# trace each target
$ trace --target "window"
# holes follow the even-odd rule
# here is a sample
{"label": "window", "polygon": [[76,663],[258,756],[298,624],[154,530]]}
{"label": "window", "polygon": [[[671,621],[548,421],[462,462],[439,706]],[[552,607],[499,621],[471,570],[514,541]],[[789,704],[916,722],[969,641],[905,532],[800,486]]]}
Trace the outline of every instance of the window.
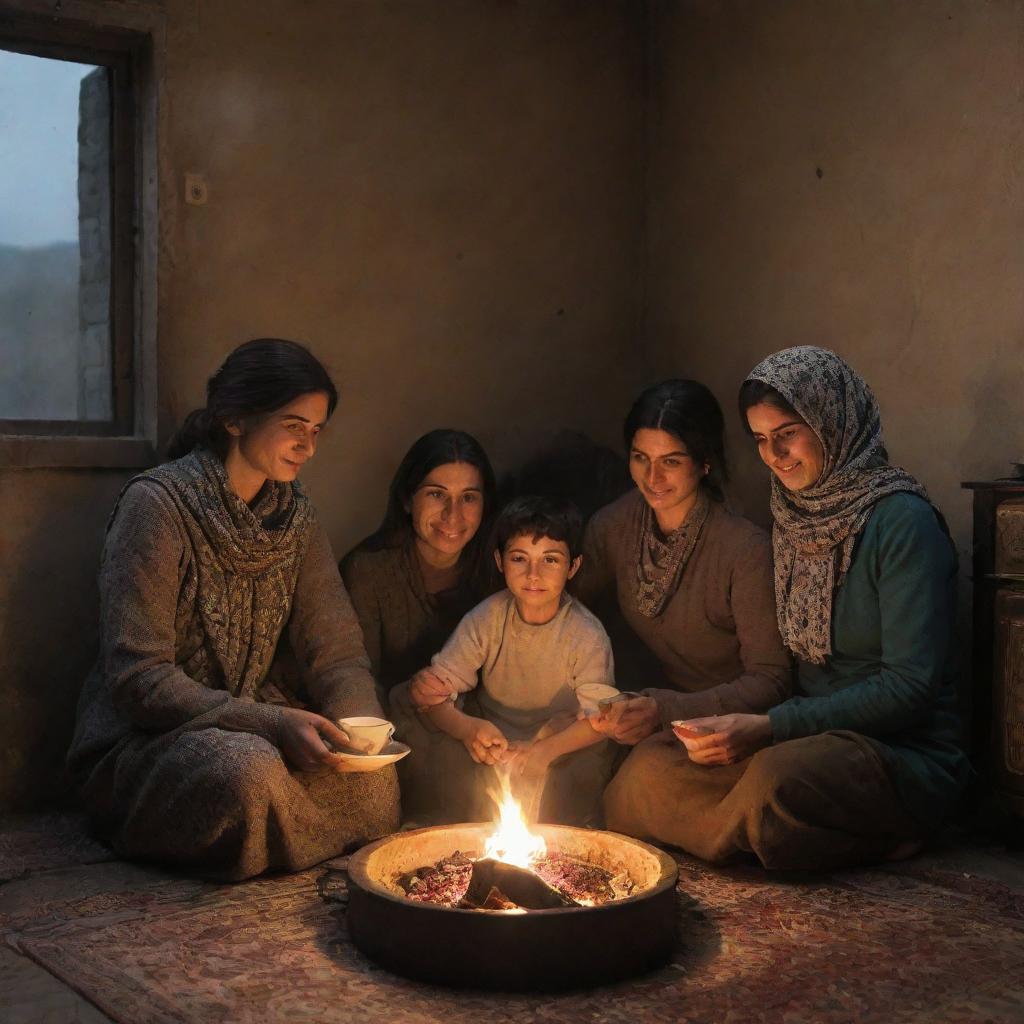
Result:
{"label": "window", "polygon": [[138,82],[149,48],[145,33],[6,13],[0,5],[0,415],[1,455],[16,439],[32,439],[37,453],[44,438],[139,438],[143,433],[138,380],[139,200],[136,184],[140,177]]}

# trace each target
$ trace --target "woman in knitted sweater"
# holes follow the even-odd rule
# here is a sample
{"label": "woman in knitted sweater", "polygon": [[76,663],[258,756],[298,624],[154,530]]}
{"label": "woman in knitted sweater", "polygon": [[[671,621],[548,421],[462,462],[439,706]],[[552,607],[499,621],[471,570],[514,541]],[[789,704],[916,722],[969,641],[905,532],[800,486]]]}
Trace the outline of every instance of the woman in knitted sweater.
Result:
{"label": "woman in knitted sweater", "polygon": [[761,457],[771,471],[775,593],[781,637],[798,662],[797,693],[763,713],[739,713],[690,721],[677,733],[680,742],[657,736],[636,748],[606,793],[608,824],[614,829],[671,843],[714,862],[753,852],[766,867],[800,869],[833,867],[908,856],[952,811],[969,775],[956,699],[957,654],[953,638],[957,556],[941,516],[915,478],[888,462],[877,403],[869,387],[842,359],[827,350],[803,345],[774,354],[754,368],[740,392],[740,408]]}
{"label": "woman in knitted sweater", "polygon": [[[100,569],[101,653],[79,699],[77,726],[67,763],[98,829],[121,856],[188,866],[207,876],[239,880],[272,868],[300,870],[397,827],[398,789],[394,769],[351,775],[329,745],[346,743],[334,720],[342,716],[381,714],[356,618],[337,571],[328,540],[296,478],[316,449],[317,437],[338,401],[334,385],[320,363],[302,345],[265,338],[239,346],[207,384],[207,406],[191,414],[169,449],[172,461],[136,477],[124,488],[110,520]],[[270,667],[282,638],[295,672],[270,682]]]}
{"label": "woman in knitted sweater", "polygon": [[462,617],[483,597],[482,588],[484,550],[495,489],[494,474],[485,451],[476,439],[462,430],[435,429],[420,437],[402,458],[390,486],[384,520],[376,532],[353,548],[342,560],[339,567],[358,617],[382,704],[387,706],[390,691],[419,671],[444,644]]}

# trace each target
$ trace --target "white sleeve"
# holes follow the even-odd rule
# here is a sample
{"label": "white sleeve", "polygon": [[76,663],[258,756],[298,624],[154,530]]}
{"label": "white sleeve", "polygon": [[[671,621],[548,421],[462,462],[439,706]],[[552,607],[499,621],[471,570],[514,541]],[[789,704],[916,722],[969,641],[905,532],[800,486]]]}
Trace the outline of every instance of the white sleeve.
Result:
{"label": "white sleeve", "polygon": [[490,645],[489,638],[492,631],[487,627],[493,617],[483,605],[479,605],[464,616],[440,652],[431,658],[431,669],[440,678],[454,688],[457,693],[466,693],[478,685],[478,672],[485,662]]}

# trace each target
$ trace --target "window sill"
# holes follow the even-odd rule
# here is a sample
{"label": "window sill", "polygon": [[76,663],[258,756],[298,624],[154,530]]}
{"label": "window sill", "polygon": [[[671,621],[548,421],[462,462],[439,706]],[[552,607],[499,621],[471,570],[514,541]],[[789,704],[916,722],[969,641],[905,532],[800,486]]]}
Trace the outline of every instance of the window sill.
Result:
{"label": "window sill", "polygon": [[158,460],[154,444],[148,440],[132,437],[93,437],[75,436],[67,437],[16,435],[0,435],[0,469],[79,468],[141,469],[153,466]]}

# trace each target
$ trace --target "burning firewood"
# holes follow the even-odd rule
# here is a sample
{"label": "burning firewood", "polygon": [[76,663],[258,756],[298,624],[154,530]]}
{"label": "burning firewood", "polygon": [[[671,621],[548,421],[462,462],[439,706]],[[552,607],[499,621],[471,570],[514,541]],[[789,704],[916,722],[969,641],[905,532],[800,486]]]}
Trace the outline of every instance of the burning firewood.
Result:
{"label": "burning firewood", "polygon": [[485,901],[477,908],[472,909],[491,910],[521,910],[516,904],[510,901],[496,888],[492,888],[489,893]]}
{"label": "burning firewood", "polygon": [[460,906],[474,909],[483,907],[493,890],[498,890],[499,896],[523,909],[547,909],[559,907],[579,906],[579,903],[556,890],[532,871],[489,858],[474,861],[469,884]]}
{"label": "burning firewood", "polygon": [[[531,862],[530,874],[534,874],[569,900],[568,905],[599,905],[606,902],[627,897],[634,893],[634,882],[625,870],[614,876],[604,867],[555,852]],[[469,907],[464,901],[473,871],[473,861],[464,854],[458,851],[432,865],[427,865],[401,875],[396,880],[404,893],[413,900],[437,905]],[[476,894],[487,890],[479,888]]]}

